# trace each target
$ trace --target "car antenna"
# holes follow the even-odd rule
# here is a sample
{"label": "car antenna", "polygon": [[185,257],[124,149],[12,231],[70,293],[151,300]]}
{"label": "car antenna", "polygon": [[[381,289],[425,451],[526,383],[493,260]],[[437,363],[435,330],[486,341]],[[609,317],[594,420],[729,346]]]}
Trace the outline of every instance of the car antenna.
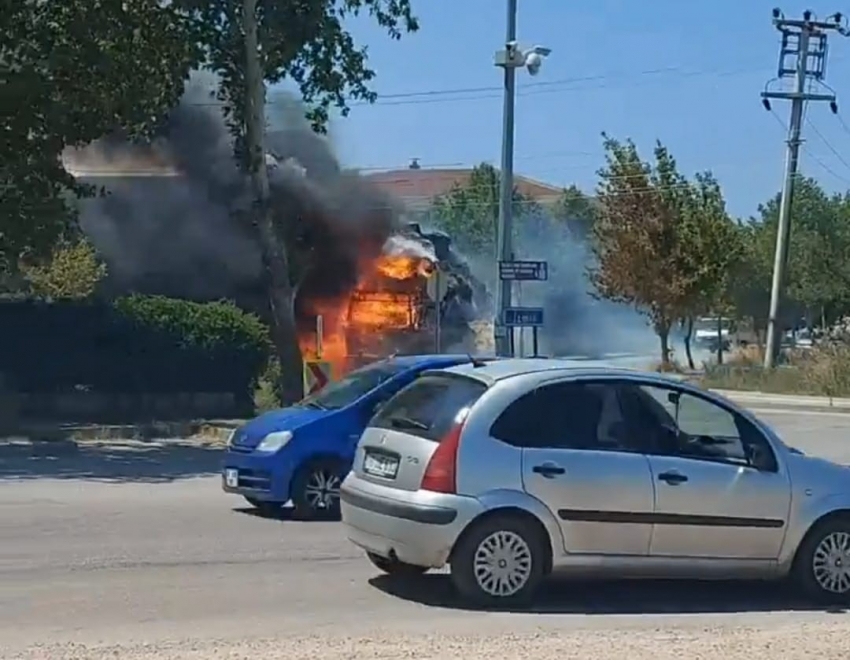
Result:
{"label": "car antenna", "polygon": [[483,359],[474,357],[471,353],[467,353],[467,356],[474,369],[486,366],[487,362]]}

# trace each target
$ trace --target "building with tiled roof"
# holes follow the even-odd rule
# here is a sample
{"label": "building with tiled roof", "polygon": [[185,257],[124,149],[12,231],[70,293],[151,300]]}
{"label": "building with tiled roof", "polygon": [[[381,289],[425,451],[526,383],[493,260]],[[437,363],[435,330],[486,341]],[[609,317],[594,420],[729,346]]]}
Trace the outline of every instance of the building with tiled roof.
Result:
{"label": "building with tiled roof", "polygon": [[[383,191],[401,200],[410,210],[421,210],[430,206],[435,199],[451,191],[454,186],[463,186],[468,183],[473,170],[469,168],[422,168],[414,158],[410,168],[369,173],[363,176]],[[544,204],[556,201],[562,193],[562,189],[521,175],[514,175],[514,187],[526,197]]]}

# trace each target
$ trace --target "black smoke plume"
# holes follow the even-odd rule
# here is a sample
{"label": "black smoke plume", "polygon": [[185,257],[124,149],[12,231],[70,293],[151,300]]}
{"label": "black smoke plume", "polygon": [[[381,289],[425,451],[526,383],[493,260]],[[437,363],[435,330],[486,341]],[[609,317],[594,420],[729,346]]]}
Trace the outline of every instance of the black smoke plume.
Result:
{"label": "black smoke plume", "polygon": [[[260,253],[254,229],[246,218],[252,199],[249,179],[240,171],[233,155],[233,142],[220,109],[211,95],[215,81],[206,75],[195,75],[180,106],[173,111],[160,135],[147,145],[132,144],[118,137],[103,140],[70,156],[72,169],[83,170],[83,178],[105,187],[107,195],[82,202],[81,225],[109,266],[109,294],[132,292],[153,293],[204,300],[231,298],[262,313],[266,309]],[[399,222],[398,207],[354,172],[343,170],[328,140],[310,131],[297,102],[276,96],[268,109],[267,147],[273,211],[282,235],[294,246],[292,258],[298,271],[299,298],[296,308],[302,318],[309,316],[312,301],[337,298],[354,288],[364,262],[376,257]]]}

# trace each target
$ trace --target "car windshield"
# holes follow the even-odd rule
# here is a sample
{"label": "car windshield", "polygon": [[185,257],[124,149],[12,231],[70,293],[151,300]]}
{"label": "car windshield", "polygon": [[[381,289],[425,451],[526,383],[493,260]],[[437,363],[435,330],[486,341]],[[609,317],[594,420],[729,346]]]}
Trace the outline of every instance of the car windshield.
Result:
{"label": "car windshield", "polygon": [[403,366],[391,360],[384,360],[353,371],[340,380],[330,383],[318,392],[302,399],[297,405],[301,407],[308,407],[320,409],[339,409],[349,405],[405,369]]}

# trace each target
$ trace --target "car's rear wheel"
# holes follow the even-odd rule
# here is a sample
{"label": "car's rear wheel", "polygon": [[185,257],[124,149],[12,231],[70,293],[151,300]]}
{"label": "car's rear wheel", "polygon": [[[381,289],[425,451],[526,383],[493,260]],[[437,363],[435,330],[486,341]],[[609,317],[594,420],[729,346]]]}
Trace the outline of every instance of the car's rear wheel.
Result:
{"label": "car's rear wheel", "polygon": [[375,553],[367,552],[367,556],[373,565],[383,572],[391,576],[406,577],[414,577],[422,575],[430,569],[428,567],[420,566],[381,556]]}
{"label": "car's rear wheel", "polygon": [[457,590],[463,598],[477,605],[488,607],[502,607],[526,604],[532,599],[545,574],[545,543],[536,527],[517,515],[495,515],[482,521],[463,534],[453,552],[451,563],[451,578]]}
{"label": "car's rear wheel", "polygon": [[850,603],[850,516],[836,516],[819,523],[807,535],[800,547],[795,562],[794,570],[796,579],[807,595],[821,602],[838,603],[845,604]]}
{"label": "car's rear wheel", "polygon": [[333,459],[318,459],[304,465],[298,469],[292,483],[292,491],[291,495],[294,508],[294,516],[300,520],[331,519],[339,518],[340,513],[340,486],[344,476],[342,463]]}

